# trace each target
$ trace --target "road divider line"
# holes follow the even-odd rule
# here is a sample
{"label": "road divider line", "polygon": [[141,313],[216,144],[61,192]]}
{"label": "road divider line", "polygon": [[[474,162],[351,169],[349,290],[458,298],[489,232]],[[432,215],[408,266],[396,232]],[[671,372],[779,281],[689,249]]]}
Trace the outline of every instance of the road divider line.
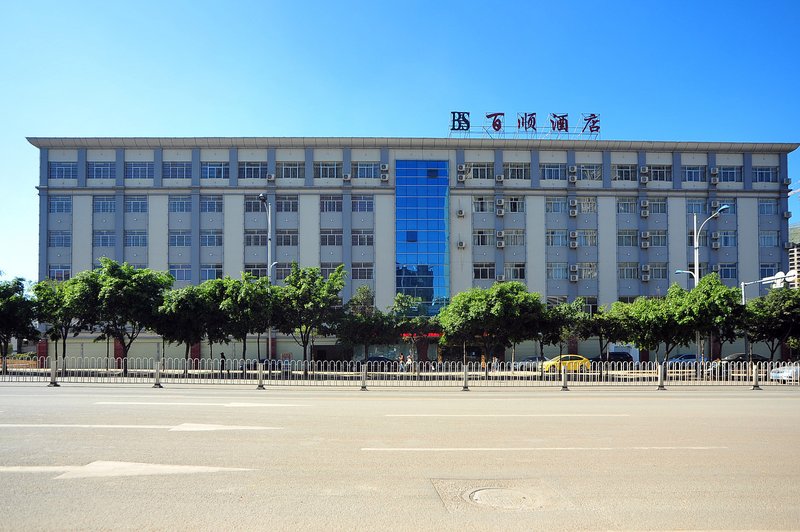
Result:
{"label": "road divider line", "polygon": [[541,417],[545,418],[580,417],[630,417],[630,414],[386,414],[386,417],[497,417],[501,418],[512,417]]}
{"label": "road divider line", "polygon": [[531,452],[535,451],[539,452],[552,451],[630,451],[647,450],[666,451],[677,450],[700,451],[723,450],[729,448],[720,446],[628,446],[626,447],[447,447],[443,448],[427,447],[361,448],[361,451],[368,452]]}

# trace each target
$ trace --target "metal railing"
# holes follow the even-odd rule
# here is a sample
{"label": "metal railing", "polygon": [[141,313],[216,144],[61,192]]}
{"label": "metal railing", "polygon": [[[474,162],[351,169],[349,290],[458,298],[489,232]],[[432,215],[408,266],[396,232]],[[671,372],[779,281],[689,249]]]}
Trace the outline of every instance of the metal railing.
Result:
{"label": "metal railing", "polygon": [[800,385],[800,362],[775,362],[759,363],[737,362],[684,363],[628,362],[593,363],[577,366],[504,362],[500,363],[418,362],[410,365],[391,362],[318,361],[273,361],[261,364],[254,360],[234,360],[166,358],[159,362],[151,357],[119,359],[104,357],[68,357],[53,364],[53,356],[22,360],[8,359],[5,373],[0,373],[0,382],[39,382],[54,385],[62,383],[108,383],[164,385],[175,384],[227,384],[275,386],[331,386],[371,388],[376,387],[535,387],[575,386],[749,386]]}

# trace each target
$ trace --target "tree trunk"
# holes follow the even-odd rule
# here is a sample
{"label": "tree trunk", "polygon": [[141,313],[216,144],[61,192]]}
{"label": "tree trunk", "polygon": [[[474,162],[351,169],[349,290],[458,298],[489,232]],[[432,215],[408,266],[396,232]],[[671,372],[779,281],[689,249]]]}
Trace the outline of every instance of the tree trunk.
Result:
{"label": "tree trunk", "polygon": [[364,344],[364,363],[367,363],[368,359],[368,344]]}
{"label": "tree trunk", "polygon": [[185,355],[184,374],[184,378],[187,378],[188,376],[189,361],[191,344],[189,342],[185,342]]}
{"label": "tree trunk", "polygon": [[[62,356],[61,375],[61,379],[65,378],[66,372],[65,353],[66,355],[66,334],[62,336]],[[57,349],[56,351],[56,359],[57,357]]]}

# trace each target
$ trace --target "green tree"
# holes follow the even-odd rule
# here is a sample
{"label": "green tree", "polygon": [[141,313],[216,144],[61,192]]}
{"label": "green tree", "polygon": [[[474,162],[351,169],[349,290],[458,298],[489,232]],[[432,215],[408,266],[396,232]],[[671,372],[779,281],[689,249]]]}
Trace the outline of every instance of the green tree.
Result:
{"label": "green tree", "polygon": [[539,294],[528,292],[524,284],[517,282],[507,282],[503,283],[496,283],[489,289],[491,322],[493,323],[493,333],[495,337],[495,344],[499,346],[512,346],[512,360],[516,360],[516,345],[527,340],[537,338],[542,324],[545,309]]}
{"label": "green tree", "polygon": [[241,280],[225,277],[222,281],[224,288],[224,295],[219,307],[225,315],[225,330],[227,334],[242,343],[242,370],[246,370],[247,346],[247,338],[249,334],[262,332],[263,323],[271,321],[271,311],[272,305],[269,285],[258,282],[254,276],[244,273]]}
{"label": "green tree", "polygon": [[744,310],[740,302],[742,294],[738,288],[730,288],[723,284],[716,273],[712,273],[701,278],[697,286],[686,294],[685,303],[681,308],[679,319],[691,325],[693,329],[703,337],[709,336],[718,340],[722,344],[726,342],[733,342],[738,338],[742,325]]}
{"label": "green tree", "polygon": [[214,344],[226,344],[229,342],[228,315],[222,308],[226,295],[226,286],[223,279],[212,279],[202,282],[199,286],[207,305],[206,310],[205,330],[211,358],[213,359],[213,348]]}
{"label": "green tree", "polygon": [[568,303],[564,302],[546,308],[543,316],[541,333],[540,338],[540,347],[543,355],[543,345],[559,345],[559,355],[563,355],[563,349],[570,337],[579,336],[579,325],[584,319],[584,311],[583,313],[584,301],[582,298],[578,298],[573,301]]}
{"label": "green tree", "polygon": [[605,352],[606,360],[608,356],[608,346],[612,343],[616,343],[625,340],[627,335],[626,325],[623,319],[625,315],[614,311],[614,306],[610,310],[605,307],[600,307],[593,314],[585,313],[579,318],[577,326],[578,334],[582,339],[597,338],[601,357]]}
{"label": "green tree", "polygon": [[374,306],[374,293],[369,286],[361,285],[347,303],[341,317],[337,322],[336,333],[339,344],[353,348],[358,345],[363,345],[363,360],[367,361],[370,346],[394,343],[399,337],[390,314],[382,312]]}
{"label": "green tree", "polygon": [[343,265],[338,266],[326,279],[322,275],[320,269],[315,267],[301,268],[293,262],[290,274],[284,279],[284,284],[279,290],[276,298],[280,310],[276,314],[275,326],[278,330],[291,336],[303,349],[303,360],[308,362],[308,346],[315,331],[327,325],[331,325],[335,317],[335,310],[340,304],[339,293],[344,286],[345,273]]}
{"label": "green tree", "polygon": [[9,346],[12,338],[26,338],[34,340],[38,337],[38,331],[33,325],[35,318],[35,303],[26,296],[24,280],[19,278],[9,281],[0,281],[0,356],[2,356],[2,375],[7,374],[7,357],[9,353]]}
{"label": "green tree", "polygon": [[185,344],[185,370],[188,370],[188,364],[191,346],[202,341],[205,335],[207,319],[209,312],[209,304],[205,291],[198,286],[190,285],[182,288],[167,290],[164,294],[164,300],[159,308],[154,330],[164,338],[168,343]]}
{"label": "green tree", "polygon": [[421,298],[411,296],[407,294],[397,293],[389,313],[389,317],[394,326],[396,338],[400,338],[410,344],[410,353],[412,350],[417,361],[422,361],[420,354],[423,346],[427,345],[431,335],[442,333],[442,329],[437,316],[429,316],[428,307],[421,302]]}
{"label": "green tree", "polygon": [[764,342],[770,350],[770,357],[773,361],[781,344],[792,338],[800,337],[800,290],[786,287],[772,289],[764,296],[747,301],[745,320],[747,334],[750,342]]}
{"label": "green tree", "polygon": [[694,338],[694,328],[690,320],[685,319],[686,312],[685,308],[687,291],[674,283],[669,289],[666,296],[662,298],[652,297],[639,297],[631,304],[616,304],[615,312],[623,313],[626,327],[629,332],[628,339],[634,343],[640,348],[655,352],[657,357],[662,342],[665,346],[663,361],[667,360],[676,346],[687,346]]}
{"label": "green tree", "polygon": [[439,311],[438,320],[441,325],[443,332],[442,342],[448,345],[462,345],[464,356],[464,362],[466,362],[466,344],[479,338],[486,348],[484,341],[484,334],[487,329],[487,322],[489,318],[490,306],[488,290],[476,287],[457,294],[451,299],[450,303]]}

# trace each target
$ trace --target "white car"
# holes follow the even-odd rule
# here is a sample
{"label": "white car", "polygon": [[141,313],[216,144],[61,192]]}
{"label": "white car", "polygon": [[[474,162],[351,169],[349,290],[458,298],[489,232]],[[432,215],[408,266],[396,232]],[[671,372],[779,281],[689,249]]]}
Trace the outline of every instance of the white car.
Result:
{"label": "white car", "polygon": [[797,383],[800,382],[800,365],[791,365],[789,366],[785,366],[773,369],[770,373],[770,379],[776,381]]}

